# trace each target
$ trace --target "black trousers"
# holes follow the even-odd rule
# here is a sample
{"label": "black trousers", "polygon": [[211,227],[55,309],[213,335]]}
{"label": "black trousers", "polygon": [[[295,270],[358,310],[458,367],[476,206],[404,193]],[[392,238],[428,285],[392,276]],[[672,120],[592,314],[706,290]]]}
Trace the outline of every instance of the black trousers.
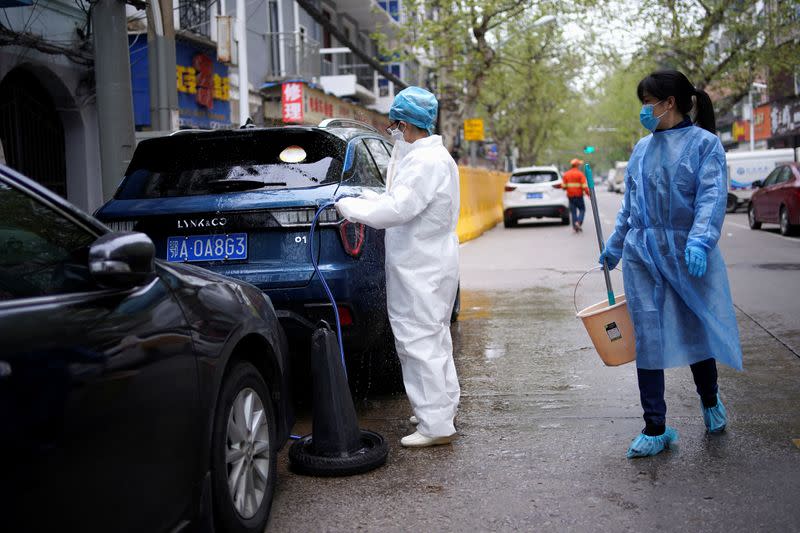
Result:
{"label": "black trousers", "polygon": [[[644,434],[654,436],[664,434],[666,424],[666,415],[667,409],[664,397],[665,391],[664,370],[637,369],[637,373],[641,402],[644,413],[643,417],[646,424]],[[708,408],[716,406],[718,389],[717,380],[718,374],[715,360],[711,358],[690,365],[697,391],[704,407]]]}

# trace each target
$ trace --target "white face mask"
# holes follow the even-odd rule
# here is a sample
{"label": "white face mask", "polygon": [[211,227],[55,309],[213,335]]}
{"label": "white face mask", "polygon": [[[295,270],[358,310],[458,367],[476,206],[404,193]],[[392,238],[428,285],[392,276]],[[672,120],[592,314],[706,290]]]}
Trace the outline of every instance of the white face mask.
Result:
{"label": "white face mask", "polygon": [[404,134],[399,128],[395,128],[390,131],[390,134],[393,141],[395,143],[399,141],[404,141]]}

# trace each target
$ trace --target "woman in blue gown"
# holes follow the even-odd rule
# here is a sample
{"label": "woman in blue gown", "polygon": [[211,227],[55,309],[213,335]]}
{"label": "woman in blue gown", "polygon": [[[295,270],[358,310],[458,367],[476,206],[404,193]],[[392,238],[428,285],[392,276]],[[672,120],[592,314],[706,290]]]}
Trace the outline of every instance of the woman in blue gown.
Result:
{"label": "woman in blue gown", "polygon": [[725,154],[716,133],[714,111],[710,98],[704,91],[696,89],[682,73],[672,70],[653,72],[639,83],[636,93],[643,105],[640,117],[641,124],[652,132],[637,143],[628,164],[625,178],[626,190],[615,228],[599,258],[613,268],[622,260],[625,290],[636,339],[637,373],[646,428],[631,442],[628,458],[656,455],[678,439],[677,430],[666,425],[666,404],[664,400],[664,369],[689,365],[701,400],[701,409],[706,427],[711,434],[723,431],[727,423],[727,414],[718,393],[716,361],[740,370],[743,366],[737,325],[724,260],[717,244],[724,219],[728,185]]}

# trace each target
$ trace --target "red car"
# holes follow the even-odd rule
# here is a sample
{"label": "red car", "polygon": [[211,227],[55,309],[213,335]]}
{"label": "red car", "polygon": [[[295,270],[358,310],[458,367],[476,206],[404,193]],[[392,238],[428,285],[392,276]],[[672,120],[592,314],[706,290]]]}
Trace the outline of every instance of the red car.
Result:
{"label": "red car", "polygon": [[750,228],[756,230],[761,228],[762,223],[776,223],[780,225],[780,231],[782,235],[790,235],[796,233],[800,226],[800,163],[796,162],[777,166],[767,177],[763,182],[757,181],[753,183],[753,187],[759,189],[753,193],[748,210],[748,216]]}

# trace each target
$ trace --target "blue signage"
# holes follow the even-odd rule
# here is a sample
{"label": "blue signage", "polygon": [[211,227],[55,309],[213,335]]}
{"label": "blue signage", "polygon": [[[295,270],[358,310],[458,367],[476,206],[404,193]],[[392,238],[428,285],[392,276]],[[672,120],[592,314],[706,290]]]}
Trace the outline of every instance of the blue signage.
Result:
{"label": "blue signage", "polygon": [[[230,114],[230,92],[227,66],[216,61],[216,52],[179,40],[176,44],[176,74],[179,114],[179,123],[182,128],[222,129],[231,127]],[[137,128],[151,127],[147,41],[146,33],[129,37],[133,96],[135,121]]]}

